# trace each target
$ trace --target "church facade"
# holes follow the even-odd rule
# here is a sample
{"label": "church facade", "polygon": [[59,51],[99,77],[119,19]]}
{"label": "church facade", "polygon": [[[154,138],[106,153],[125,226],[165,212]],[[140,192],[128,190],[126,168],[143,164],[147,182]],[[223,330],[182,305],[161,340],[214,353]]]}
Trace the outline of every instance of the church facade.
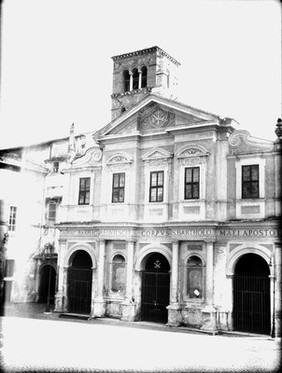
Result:
{"label": "church facade", "polygon": [[236,122],[186,105],[177,101],[177,91],[179,62],[157,46],[113,57],[112,122],[96,132],[75,136],[73,126],[69,138],[22,149],[27,158],[34,154],[34,162],[42,164],[39,177],[43,187],[42,208],[38,229],[45,232],[29,259],[32,276],[33,302],[46,297],[46,282],[51,286],[55,312],[66,313],[87,314],[92,317],[110,317],[128,321],[144,321],[165,323],[170,326],[184,326],[210,331],[231,330],[280,336],[281,298],[281,231],[278,224],[281,213],[280,164],[281,124],[277,124],[277,141],[273,143],[252,137],[247,131],[238,129]]}

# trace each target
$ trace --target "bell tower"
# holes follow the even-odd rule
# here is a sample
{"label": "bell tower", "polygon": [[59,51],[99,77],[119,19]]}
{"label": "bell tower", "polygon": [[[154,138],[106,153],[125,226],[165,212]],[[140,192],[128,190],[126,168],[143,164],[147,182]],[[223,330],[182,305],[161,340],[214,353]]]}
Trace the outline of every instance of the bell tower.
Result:
{"label": "bell tower", "polygon": [[159,95],[171,99],[177,99],[178,74],[178,70],[180,63],[160,48],[156,46],[112,57],[114,63],[113,70],[113,89],[111,97],[112,99],[112,120],[113,120],[136,104],[151,93]]}

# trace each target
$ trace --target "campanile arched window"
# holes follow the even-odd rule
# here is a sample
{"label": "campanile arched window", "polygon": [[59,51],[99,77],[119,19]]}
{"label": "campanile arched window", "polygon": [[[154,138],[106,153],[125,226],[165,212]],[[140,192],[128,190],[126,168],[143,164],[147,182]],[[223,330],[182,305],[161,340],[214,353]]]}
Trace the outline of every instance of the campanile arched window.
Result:
{"label": "campanile arched window", "polygon": [[139,69],[135,68],[132,70],[133,80],[133,90],[138,89],[139,87],[139,75],[138,70]]}
{"label": "campanile arched window", "polygon": [[143,66],[141,70],[142,76],[141,84],[141,88],[143,88],[147,87],[147,67],[145,66]]}
{"label": "campanile arched window", "polygon": [[124,78],[124,91],[126,92],[130,90],[130,75],[128,70],[125,70],[123,74]]}

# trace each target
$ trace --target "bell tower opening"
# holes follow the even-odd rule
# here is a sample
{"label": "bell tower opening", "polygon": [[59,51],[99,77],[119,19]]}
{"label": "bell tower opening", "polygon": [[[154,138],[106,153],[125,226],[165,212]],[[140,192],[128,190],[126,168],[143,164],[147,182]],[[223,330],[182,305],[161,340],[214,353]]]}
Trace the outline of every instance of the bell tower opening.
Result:
{"label": "bell tower opening", "polygon": [[113,70],[113,89],[111,97],[112,99],[112,121],[124,112],[128,110],[139,102],[145,97],[151,93],[172,99],[176,99],[177,95],[176,91],[178,84],[178,70],[180,63],[160,48],[157,46],[124,54],[112,57],[114,63]]}

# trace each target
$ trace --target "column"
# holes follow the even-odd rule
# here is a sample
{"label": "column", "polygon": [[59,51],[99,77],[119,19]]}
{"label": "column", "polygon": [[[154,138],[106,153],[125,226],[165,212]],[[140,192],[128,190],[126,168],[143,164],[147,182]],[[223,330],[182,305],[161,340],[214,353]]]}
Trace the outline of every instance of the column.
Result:
{"label": "column", "polygon": [[133,89],[133,74],[130,70],[129,72],[130,76],[130,89],[128,90],[132,91]]}
{"label": "column", "polygon": [[138,88],[139,89],[143,88],[142,87],[142,71],[140,70],[138,70],[139,75]]}
{"label": "column", "polygon": [[121,319],[125,321],[134,321],[135,317],[136,309],[136,304],[133,299],[133,273],[134,267],[133,269],[134,261],[134,254],[135,242],[133,241],[128,241],[127,244],[127,256],[126,279],[126,295],[125,300],[122,304],[122,317]]}
{"label": "column", "polygon": [[214,279],[214,262],[213,258],[214,254],[214,246],[213,242],[206,242],[206,256],[207,260],[206,271],[206,280],[205,284],[206,290],[205,292],[206,296],[206,305],[204,309],[202,309],[202,322],[203,324],[201,328],[203,330],[211,331],[214,335],[217,329],[217,325],[216,321],[217,317],[216,311],[213,306],[213,301]]}
{"label": "column", "polygon": [[168,311],[168,321],[167,325],[172,326],[179,326],[181,322],[181,310],[178,301],[178,287],[179,265],[179,241],[174,241],[172,244],[172,258],[171,281],[170,305],[167,307]]}
{"label": "column", "polygon": [[65,250],[66,252],[66,240],[59,240],[59,248],[58,261],[57,270],[58,286],[57,291],[55,295],[55,307],[54,312],[63,312],[64,310],[64,300],[67,296],[66,291],[64,284],[65,271],[64,268]]}
{"label": "column", "polygon": [[104,290],[104,278],[105,256],[105,240],[100,240],[99,243],[99,251],[98,272],[98,285],[97,296],[95,300],[94,301],[94,309],[93,316],[96,317],[102,317],[105,315],[106,309],[106,301],[105,303],[103,288]]}

